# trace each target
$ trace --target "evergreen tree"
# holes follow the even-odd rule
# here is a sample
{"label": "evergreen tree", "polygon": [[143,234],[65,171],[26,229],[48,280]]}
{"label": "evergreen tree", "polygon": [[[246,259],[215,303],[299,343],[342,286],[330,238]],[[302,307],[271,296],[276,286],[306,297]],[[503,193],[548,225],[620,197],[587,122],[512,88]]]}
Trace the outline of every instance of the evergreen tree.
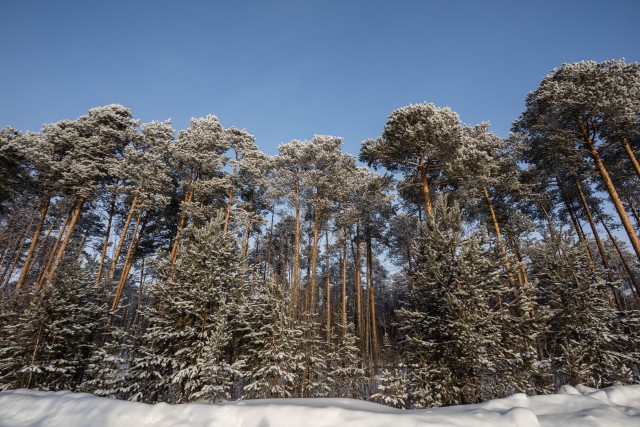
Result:
{"label": "evergreen tree", "polygon": [[378,392],[371,396],[371,400],[389,406],[405,410],[408,398],[408,382],[402,370],[398,369],[389,370],[384,368],[380,376],[378,387]]}
{"label": "evergreen tree", "polygon": [[537,283],[540,312],[545,321],[544,350],[550,364],[550,372],[555,378],[553,386],[558,387],[568,383],[574,385],[581,383],[594,387],[605,387],[619,382],[627,383],[633,379],[632,368],[640,356],[637,347],[639,319],[638,311],[618,311],[612,308],[606,291],[612,284],[608,283],[603,272],[590,264],[582,244],[574,244],[568,235],[546,236],[543,244],[531,250],[533,269]]}
{"label": "evergreen tree", "polygon": [[354,329],[354,323],[346,325],[340,325],[336,327],[337,331],[330,343],[330,350],[327,355],[327,363],[329,371],[328,378],[332,388],[332,396],[337,397],[360,398],[364,395],[364,389],[367,382],[365,371],[362,367],[362,360],[360,355],[360,351]]}
{"label": "evergreen tree", "polygon": [[483,386],[487,379],[499,374],[499,362],[504,357],[501,339],[502,310],[501,298],[509,292],[505,282],[505,274],[498,255],[487,244],[482,235],[474,234],[465,236],[462,227],[460,209],[455,205],[449,206],[440,198],[434,209],[434,216],[422,229],[416,248],[416,267],[412,279],[413,287],[409,292],[405,306],[397,312],[400,319],[400,332],[404,338],[404,348],[407,361],[413,369],[410,378],[412,404],[417,407],[436,406],[476,402],[489,397],[484,394]]}
{"label": "evergreen tree", "polygon": [[151,305],[145,308],[145,318],[149,325],[142,338],[143,342],[131,363],[132,377],[141,382],[141,388],[134,397],[138,400],[153,401],[182,402],[197,400],[219,401],[229,399],[231,383],[234,373],[232,366],[232,326],[242,311],[243,297],[248,278],[234,240],[222,234],[223,218],[221,214],[215,219],[201,227],[190,227],[185,230],[180,249],[182,256],[178,265],[174,264],[170,256],[161,258],[158,267],[158,281],[150,289]]}
{"label": "evergreen tree", "polygon": [[2,387],[18,387],[37,388],[45,390],[75,390],[88,379],[87,372],[90,357],[100,343],[102,330],[107,314],[104,294],[91,278],[91,271],[77,261],[68,261],[61,266],[52,285],[39,293],[32,291],[30,296],[31,302],[27,308],[15,318],[15,323],[9,322],[3,325],[2,338],[3,342],[0,348],[0,377],[4,379]]}
{"label": "evergreen tree", "polygon": [[303,353],[299,351],[301,347],[302,332],[300,328],[295,325],[287,312],[281,287],[274,280],[269,278],[264,285],[257,289],[246,305],[247,311],[244,330],[245,348],[246,354],[240,358],[238,364],[242,369],[248,383],[243,387],[243,398],[279,398],[292,397],[295,392],[295,387],[300,381],[299,375],[302,371],[303,359]]}

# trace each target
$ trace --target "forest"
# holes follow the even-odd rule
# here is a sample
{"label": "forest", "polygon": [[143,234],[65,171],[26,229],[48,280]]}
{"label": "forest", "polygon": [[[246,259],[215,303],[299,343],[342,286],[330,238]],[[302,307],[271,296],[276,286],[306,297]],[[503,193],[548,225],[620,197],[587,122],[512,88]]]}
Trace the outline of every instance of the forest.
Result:
{"label": "forest", "polygon": [[526,98],[525,110],[515,117],[509,138],[501,138],[485,123],[466,125],[454,111],[427,103],[406,106],[391,112],[378,138],[363,141],[357,157],[343,151],[341,137],[323,136],[281,144],[273,157],[262,153],[248,130],[224,127],[215,115],[192,119],[187,129],[176,132],[169,121],[140,123],[128,108],[116,104],[93,108],[79,118],[44,125],[40,132],[24,132],[8,127],[0,131],[0,390],[19,388],[81,391],[114,398],[153,403],[214,402],[240,399],[304,397],[344,397],[369,400],[400,408],[419,408],[480,402],[517,393],[547,394],[566,384],[599,387],[640,382],[640,64],[612,61],[567,63],[551,71]]}

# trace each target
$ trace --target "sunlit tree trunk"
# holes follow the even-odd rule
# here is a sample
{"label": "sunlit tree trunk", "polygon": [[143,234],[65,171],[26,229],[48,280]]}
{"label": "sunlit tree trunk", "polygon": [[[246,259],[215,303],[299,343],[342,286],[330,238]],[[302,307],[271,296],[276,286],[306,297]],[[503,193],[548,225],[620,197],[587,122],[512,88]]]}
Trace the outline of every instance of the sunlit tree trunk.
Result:
{"label": "sunlit tree trunk", "polygon": [[100,282],[102,275],[104,264],[105,259],[110,237],[111,228],[115,209],[116,202],[116,198],[117,197],[113,196],[112,202],[110,207],[106,233],[105,232],[105,237],[101,254],[96,280],[96,284]]}
{"label": "sunlit tree trunk", "polygon": [[43,264],[45,265],[38,277],[37,282],[38,286],[42,284],[52,264],[60,244],[63,238],[72,215],[76,201],[75,197],[66,215],[55,242],[53,246],[49,251],[46,257],[46,262]]}
{"label": "sunlit tree trunk", "polygon": [[494,229],[499,248],[503,256],[505,266],[508,276],[512,288],[515,284],[512,272],[511,264],[509,258],[500,229],[497,217],[492,203],[490,199],[487,187],[483,186],[482,188],[484,197],[489,209],[490,215],[492,219]]}
{"label": "sunlit tree trunk", "polygon": [[107,275],[107,281],[111,280],[115,271],[119,257],[123,247],[134,212],[137,201],[137,195],[135,195],[132,200],[125,222],[121,231],[120,237]]}
{"label": "sunlit tree trunk", "polygon": [[294,249],[293,276],[293,288],[292,313],[293,317],[297,317],[299,301],[300,277],[300,200],[301,197],[300,192],[300,186],[298,182],[296,182],[296,198],[295,207],[296,211],[295,216],[295,228],[294,232],[295,236]]}
{"label": "sunlit tree trunk", "polygon": [[622,143],[626,153],[630,160],[633,166],[637,176],[640,178],[640,165],[628,142],[627,138],[623,138]]}
{"label": "sunlit tree trunk", "polygon": [[605,221],[600,217],[600,222],[605,230],[616,251],[628,277],[632,285],[637,298],[640,298],[640,285],[635,278],[635,276],[631,270],[629,265],[626,260],[620,248]]}
{"label": "sunlit tree trunk", "polygon": [[371,348],[374,367],[374,372],[377,372],[378,350],[377,327],[375,307],[375,296],[373,275],[373,271],[372,240],[370,230],[367,230],[367,237],[366,241],[368,281],[369,295],[369,308],[370,320],[371,342]]}
{"label": "sunlit tree trunk", "polygon": [[326,269],[326,322],[327,338],[327,342],[330,342],[331,332],[331,288],[330,265],[329,240],[329,228],[327,222],[327,226],[325,236],[325,247]]}
{"label": "sunlit tree trunk", "polygon": [[347,289],[347,228],[345,223],[344,232],[342,246],[342,290],[341,294],[342,310],[342,322],[343,330],[347,330],[343,328],[345,328],[347,324],[347,297],[346,293]]}
{"label": "sunlit tree trunk", "polygon": [[419,155],[419,168],[421,179],[423,193],[425,201],[425,206],[428,217],[431,218],[432,216],[432,204],[429,186],[427,176],[426,170],[426,166],[422,155]]}
{"label": "sunlit tree trunk", "polygon": [[188,207],[191,203],[193,201],[195,189],[195,184],[199,176],[199,166],[196,166],[193,174],[190,181],[183,201],[185,205],[184,209],[181,213],[177,229],[172,248],[170,255],[173,263],[175,263],[177,259],[180,237],[181,233],[184,228],[186,224],[187,215],[187,211]]}
{"label": "sunlit tree trunk", "polygon": [[[588,204],[580,182],[577,175],[573,174],[574,181],[584,208],[588,220],[602,260],[603,267],[605,268],[609,282],[613,282],[614,280],[606,255],[605,251],[599,236],[595,222]],[[611,288],[617,305],[620,310],[624,307],[618,290],[614,287]]]}
{"label": "sunlit tree trunk", "polygon": [[601,160],[596,148],[593,140],[589,134],[583,122],[579,119],[579,124],[581,129],[584,145],[588,150],[606,187],[607,191],[610,196],[637,257],[640,261],[640,241],[630,221],[618,194],[608,173],[604,165]]}
{"label": "sunlit tree trunk", "polygon": [[312,254],[311,271],[311,286],[310,293],[311,291],[310,300],[309,311],[314,314],[315,311],[315,301],[316,287],[317,273],[316,269],[317,265],[318,249],[320,212],[319,201],[317,196],[316,198],[315,203],[314,223],[313,240]]}
{"label": "sunlit tree trunk", "polygon": [[15,287],[15,292],[19,292],[20,289],[31,270],[31,268],[35,259],[34,255],[46,217],[50,203],[51,197],[49,194],[43,202],[40,218],[33,235],[20,275]]}
{"label": "sunlit tree trunk", "polygon": [[49,280],[51,280],[65,252],[78,219],[82,210],[85,201],[85,197],[78,197],[77,205],[72,218],[67,232],[61,245],[47,274]]}

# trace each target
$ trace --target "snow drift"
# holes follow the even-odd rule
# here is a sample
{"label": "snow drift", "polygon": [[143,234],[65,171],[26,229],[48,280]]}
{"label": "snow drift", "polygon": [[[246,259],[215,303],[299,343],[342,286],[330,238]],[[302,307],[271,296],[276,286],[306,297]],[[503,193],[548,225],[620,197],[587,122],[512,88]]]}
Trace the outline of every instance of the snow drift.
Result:
{"label": "snow drift", "polygon": [[45,392],[23,389],[0,392],[0,426],[59,426],[63,427],[98,426],[130,427],[145,426],[277,427],[364,426],[370,427],[455,426],[519,427],[540,426],[550,427],[595,426],[636,427],[640,425],[640,384],[597,390],[582,386],[573,387],[565,386],[555,395],[528,397],[522,394],[474,405],[406,411],[390,408],[375,403],[346,399],[285,399],[240,401],[221,404],[193,404],[171,405],[162,403],[153,405],[101,398],[89,394],[65,392]]}

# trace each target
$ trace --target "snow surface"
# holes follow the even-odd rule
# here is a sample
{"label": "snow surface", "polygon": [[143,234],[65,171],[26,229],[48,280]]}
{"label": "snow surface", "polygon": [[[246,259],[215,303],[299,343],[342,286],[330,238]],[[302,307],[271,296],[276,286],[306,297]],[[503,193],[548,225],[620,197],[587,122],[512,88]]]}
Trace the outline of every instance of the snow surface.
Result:
{"label": "snow surface", "polygon": [[23,389],[0,392],[0,427],[33,426],[62,427],[101,426],[128,427],[139,426],[282,427],[358,426],[369,427],[457,426],[518,427],[540,426],[547,427],[586,427],[595,426],[640,427],[640,385],[630,385],[597,390],[582,386],[564,386],[558,394],[528,397],[520,394],[479,404],[453,407],[404,411],[369,402],[346,399],[284,399],[241,401],[218,404],[195,404],[169,405],[163,403],[152,405],[97,397],[89,394],[65,392],[45,392]]}

